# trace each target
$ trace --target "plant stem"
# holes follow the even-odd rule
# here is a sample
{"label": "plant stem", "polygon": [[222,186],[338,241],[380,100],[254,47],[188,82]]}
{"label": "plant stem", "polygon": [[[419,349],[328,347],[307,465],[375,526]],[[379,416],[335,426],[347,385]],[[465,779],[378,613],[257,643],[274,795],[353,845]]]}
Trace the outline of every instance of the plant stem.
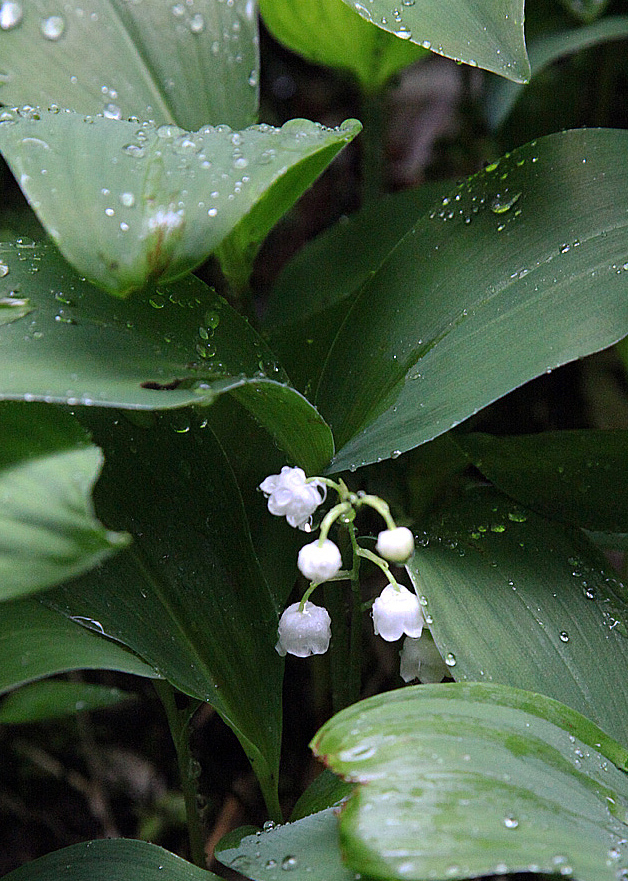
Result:
{"label": "plant stem", "polygon": [[154,685],[164,707],[176,751],[185,806],[191,857],[193,862],[200,867],[206,870],[205,843],[205,834],[197,808],[197,783],[198,775],[193,772],[196,762],[190,750],[189,737],[189,724],[193,714],[200,702],[196,701],[193,706],[189,704],[185,709],[178,709],[176,702],[176,689],[164,680],[155,680]]}
{"label": "plant stem", "polygon": [[361,557],[360,559],[355,527],[350,523],[349,528],[353,554],[353,566],[351,582],[352,600],[350,649],[349,662],[349,688],[352,703],[359,699],[361,684],[362,654],[362,606],[359,576]]}
{"label": "plant stem", "polygon": [[371,204],[385,192],[385,161],[384,138],[385,128],[384,95],[378,94],[363,94],[361,110],[361,120],[363,124],[363,130],[360,136],[362,151],[362,205]]}

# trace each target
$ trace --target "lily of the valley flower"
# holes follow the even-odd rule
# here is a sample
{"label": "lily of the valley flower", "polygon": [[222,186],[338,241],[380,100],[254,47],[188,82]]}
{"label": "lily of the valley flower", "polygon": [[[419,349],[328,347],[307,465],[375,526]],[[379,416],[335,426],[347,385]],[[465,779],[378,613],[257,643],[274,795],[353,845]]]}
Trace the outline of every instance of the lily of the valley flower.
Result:
{"label": "lily of the valley flower", "polygon": [[400,654],[400,676],[406,683],[418,678],[423,683],[440,683],[448,673],[448,669],[427,629],[420,638],[405,637]]}
{"label": "lily of the valley flower", "polygon": [[424,622],[418,597],[404,586],[388,584],[383,590],[381,594],[374,602],[372,609],[375,635],[380,635],[385,641],[395,641],[400,638],[402,634],[415,638],[421,635]]}
{"label": "lily of the valley flower", "polygon": [[306,531],[310,522],[312,514],[324,500],[326,495],[326,487],[317,481],[306,482],[307,478],[302,468],[283,466],[279,475],[270,475],[260,484],[260,488],[267,497],[268,501],[268,508],[271,514],[278,516],[285,516],[289,525]]}
{"label": "lily of the valley flower", "polygon": [[411,530],[406,527],[397,527],[395,528],[387,529],[379,533],[376,545],[376,549],[379,554],[387,560],[397,563],[406,563],[414,553],[414,538]]}
{"label": "lily of the valley flower", "polygon": [[298,568],[305,577],[312,582],[318,583],[326,581],[335,576],[341,568],[342,562],[340,551],[334,542],[326,538],[321,546],[318,541],[305,545],[300,549],[298,556]]}
{"label": "lily of the valley flower", "polygon": [[300,657],[307,657],[314,654],[324,654],[328,649],[331,637],[331,621],[327,610],[307,601],[302,611],[298,602],[291,605],[283,612],[278,627],[278,641],[275,647],[277,652],[283,657],[287,653]]}

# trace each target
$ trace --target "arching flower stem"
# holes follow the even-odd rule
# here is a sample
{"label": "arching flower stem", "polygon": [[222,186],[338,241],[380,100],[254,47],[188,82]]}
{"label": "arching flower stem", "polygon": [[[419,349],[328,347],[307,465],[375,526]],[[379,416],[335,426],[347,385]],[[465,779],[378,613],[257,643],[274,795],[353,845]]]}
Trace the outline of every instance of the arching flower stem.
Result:
{"label": "arching flower stem", "polygon": [[391,585],[398,590],[401,589],[399,585],[391,571],[388,562],[369,550],[364,548],[358,547],[356,552],[358,556],[369,560],[379,567],[383,571]]}

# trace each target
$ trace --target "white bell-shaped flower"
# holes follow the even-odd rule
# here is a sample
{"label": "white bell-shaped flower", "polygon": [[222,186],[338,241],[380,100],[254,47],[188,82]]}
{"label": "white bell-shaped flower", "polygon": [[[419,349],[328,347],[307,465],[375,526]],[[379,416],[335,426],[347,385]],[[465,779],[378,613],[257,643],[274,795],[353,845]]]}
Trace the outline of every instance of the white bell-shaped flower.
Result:
{"label": "white bell-shaped flower", "polygon": [[376,550],[380,555],[387,560],[397,563],[406,563],[414,553],[414,537],[410,529],[406,527],[398,527],[393,529],[388,529],[380,532],[377,539]]}
{"label": "white bell-shaped flower", "polygon": [[418,678],[423,683],[440,683],[448,674],[448,669],[433,640],[430,633],[426,630],[420,638],[405,637],[400,654],[400,676],[406,683]]}
{"label": "white bell-shaped flower", "polygon": [[385,641],[395,641],[400,638],[402,634],[415,638],[421,635],[424,622],[418,597],[404,586],[388,584],[373,604],[372,611],[375,635],[380,635]]}
{"label": "white bell-shaped flower", "polygon": [[300,612],[300,602],[295,603],[286,608],[281,617],[278,627],[278,641],[275,647],[277,652],[283,657],[287,653],[300,657],[307,657],[314,654],[324,654],[328,649],[331,637],[331,619],[326,609],[307,601],[304,605],[304,609]]}
{"label": "white bell-shaped flower", "polygon": [[298,567],[300,571],[309,581],[318,583],[326,581],[335,576],[341,568],[342,562],[340,551],[334,542],[328,539],[324,539],[322,546],[316,541],[303,546],[300,550],[298,556]]}
{"label": "white bell-shaped flower", "polygon": [[268,508],[271,514],[278,516],[285,516],[289,524],[295,528],[306,529],[313,513],[326,497],[326,487],[317,481],[306,483],[307,478],[302,468],[283,466],[279,475],[270,475],[260,484],[260,488],[267,497],[268,501]]}

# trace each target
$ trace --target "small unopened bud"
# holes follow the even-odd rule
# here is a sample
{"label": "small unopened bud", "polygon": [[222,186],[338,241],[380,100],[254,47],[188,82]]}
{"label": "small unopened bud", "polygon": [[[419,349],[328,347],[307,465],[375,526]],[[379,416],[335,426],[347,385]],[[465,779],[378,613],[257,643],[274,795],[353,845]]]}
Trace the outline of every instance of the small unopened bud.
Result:
{"label": "small unopened bud", "polygon": [[316,541],[302,547],[298,555],[298,567],[302,574],[309,580],[316,583],[326,581],[335,576],[341,568],[342,561],[339,549],[331,540],[325,539],[322,546]]}
{"label": "small unopened bud", "polygon": [[406,527],[396,527],[398,528],[384,530],[379,533],[376,545],[376,551],[387,560],[397,563],[406,563],[414,553],[414,538],[411,530]]}

